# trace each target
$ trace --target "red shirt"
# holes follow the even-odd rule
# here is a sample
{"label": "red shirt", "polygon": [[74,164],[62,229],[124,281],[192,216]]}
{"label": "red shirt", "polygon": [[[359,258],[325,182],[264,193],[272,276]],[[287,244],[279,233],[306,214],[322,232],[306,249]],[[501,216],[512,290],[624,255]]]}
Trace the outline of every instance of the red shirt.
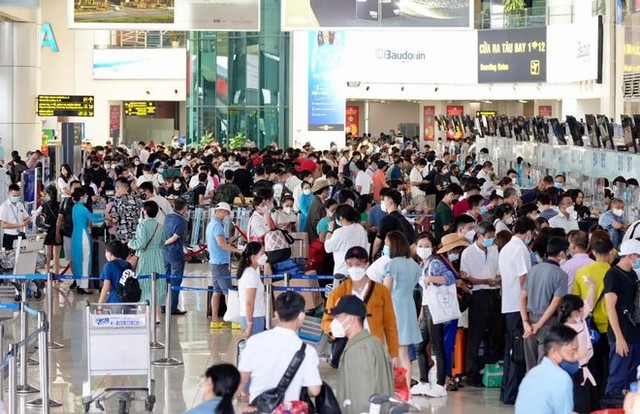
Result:
{"label": "red shirt", "polygon": [[317,166],[315,162],[311,160],[307,159],[306,159],[302,161],[301,161],[300,165],[297,169],[298,172],[304,171],[308,171],[313,174],[315,173]]}
{"label": "red shirt", "polygon": [[373,197],[375,201],[380,201],[381,198],[380,193],[383,188],[387,187],[386,176],[384,170],[378,169],[373,175],[372,179],[373,181]]}
{"label": "red shirt", "polygon": [[468,199],[466,198],[462,199],[455,204],[454,204],[452,209],[454,217],[455,218],[459,217],[461,215],[466,213],[469,209]]}

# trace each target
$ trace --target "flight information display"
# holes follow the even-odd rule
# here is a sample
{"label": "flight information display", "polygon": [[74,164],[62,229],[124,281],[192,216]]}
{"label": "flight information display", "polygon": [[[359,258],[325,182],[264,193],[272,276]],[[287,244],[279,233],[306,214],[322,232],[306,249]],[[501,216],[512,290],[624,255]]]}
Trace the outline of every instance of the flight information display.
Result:
{"label": "flight information display", "polygon": [[132,116],[145,117],[151,115],[155,115],[156,111],[156,106],[155,102],[147,101],[125,101],[123,103],[125,116]]}
{"label": "flight information display", "polygon": [[94,117],[94,96],[62,95],[37,95],[37,115],[49,117],[51,116],[70,117]]}

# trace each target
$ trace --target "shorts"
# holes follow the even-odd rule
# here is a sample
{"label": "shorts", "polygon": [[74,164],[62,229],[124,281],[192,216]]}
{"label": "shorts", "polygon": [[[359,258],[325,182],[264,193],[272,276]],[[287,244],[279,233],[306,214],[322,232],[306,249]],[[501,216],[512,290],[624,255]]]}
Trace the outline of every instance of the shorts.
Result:
{"label": "shorts", "polygon": [[427,200],[425,195],[419,195],[412,198],[412,203],[415,207],[415,211],[418,212],[425,212],[429,209],[428,208]]}
{"label": "shorts", "polygon": [[225,294],[233,287],[232,282],[230,268],[230,264],[211,264],[210,262],[210,266],[212,277],[212,285],[214,289],[224,291]]}

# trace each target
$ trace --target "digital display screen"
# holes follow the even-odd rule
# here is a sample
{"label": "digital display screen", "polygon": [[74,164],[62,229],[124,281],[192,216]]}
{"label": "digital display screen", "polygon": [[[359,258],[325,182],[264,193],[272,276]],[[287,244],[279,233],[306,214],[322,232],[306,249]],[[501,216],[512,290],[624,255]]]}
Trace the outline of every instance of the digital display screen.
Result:
{"label": "digital display screen", "polygon": [[125,101],[123,103],[125,116],[144,117],[151,115],[155,115],[156,111],[156,106],[155,102],[147,101]]}
{"label": "digital display screen", "polygon": [[53,95],[37,95],[37,115],[45,117],[57,116],[66,117],[94,117],[94,96]]}

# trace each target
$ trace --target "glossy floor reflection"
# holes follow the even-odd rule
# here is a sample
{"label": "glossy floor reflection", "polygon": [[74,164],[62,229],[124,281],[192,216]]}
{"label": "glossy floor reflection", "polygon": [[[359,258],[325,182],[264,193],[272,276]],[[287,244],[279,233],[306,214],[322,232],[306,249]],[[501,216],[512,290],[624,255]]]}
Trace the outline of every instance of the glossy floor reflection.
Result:
{"label": "glossy floor reflection", "polygon": [[[222,361],[236,363],[236,346],[241,334],[230,331],[211,331],[206,316],[206,292],[181,292],[181,304],[188,312],[186,316],[171,316],[171,356],[185,362],[182,366],[166,368],[154,367],[156,403],[153,412],[165,414],[179,414],[196,405],[198,382],[206,367]],[[51,380],[51,397],[63,403],[61,407],[52,409],[51,413],[84,413],[81,399],[83,384],[87,377],[86,356],[86,336],[84,312],[87,299],[97,301],[97,295],[86,297],[68,293],[69,282],[64,282],[54,297],[53,340],[63,344],[64,348],[50,352]],[[418,398],[414,401],[427,413],[513,413],[513,407],[502,405],[499,401],[499,391],[495,389],[472,389],[467,387],[457,392],[451,392],[447,398],[437,399]],[[144,377],[93,377],[92,388],[94,392],[105,387],[123,385],[145,385]],[[19,337],[19,324],[15,320],[6,322],[6,344]],[[41,413],[40,409],[27,408],[24,402],[40,396],[34,393],[20,398],[18,406],[21,413]],[[188,264],[187,275],[203,276],[208,274],[207,266]],[[324,380],[333,385],[336,373],[322,361],[321,372]],[[29,383],[39,386],[37,366],[28,366]],[[105,405],[106,413],[118,413],[118,400],[112,399]],[[206,279],[185,279],[186,286],[206,286]],[[143,402],[132,402],[130,413],[145,413]],[[165,326],[164,319],[158,328],[158,341],[164,341]],[[152,350],[152,360],[162,358],[165,350]],[[43,301],[31,303],[38,307],[46,306]],[[100,412],[93,404],[89,412],[95,413]]]}

